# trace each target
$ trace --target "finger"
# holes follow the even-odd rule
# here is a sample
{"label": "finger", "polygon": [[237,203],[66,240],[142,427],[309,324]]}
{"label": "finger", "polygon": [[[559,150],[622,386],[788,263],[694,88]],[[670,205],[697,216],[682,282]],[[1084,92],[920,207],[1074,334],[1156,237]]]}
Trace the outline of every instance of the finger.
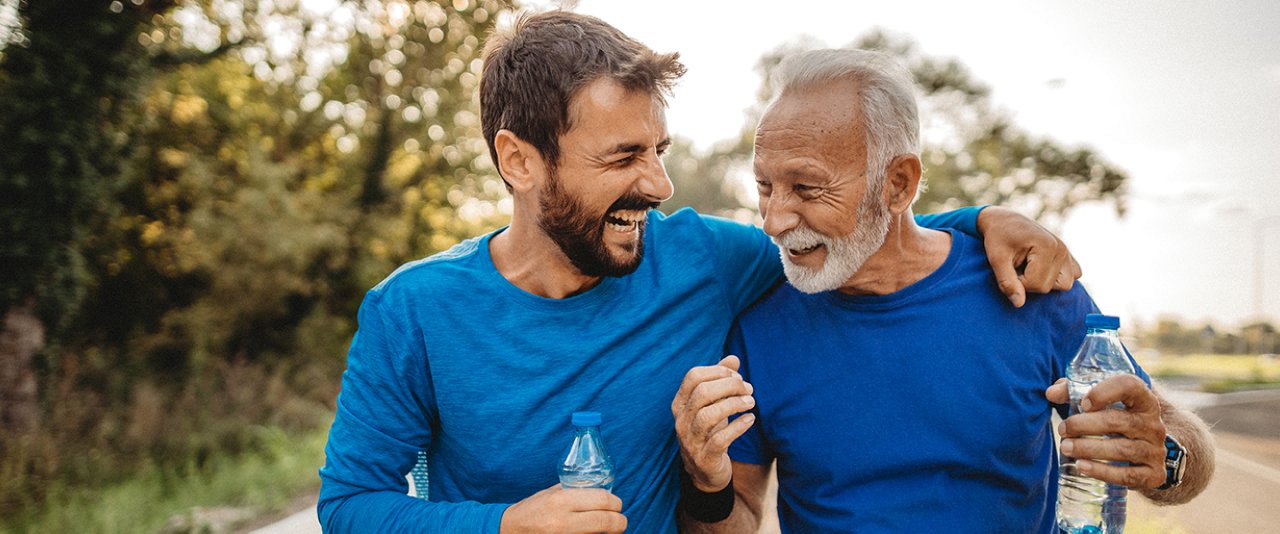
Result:
{"label": "finger", "polygon": [[704,382],[737,376],[739,376],[735,370],[719,365],[693,367],[688,371],[683,379],[672,404],[673,413],[678,412],[688,400],[693,390]]}
{"label": "finger", "polygon": [[704,382],[694,388],[685,403],[685,411],[689,413],[695,413],[719,401],[736,397],[752,395],[753,387],[739,375],[735,376]]}
{"label": "finger", "polygon": [[1087,460],[1077,460],[1076,465],[1082,474],[1108,483],[1117,484],[1133,488],[1154,488],[1164,483],[1166,474],[1162,467],[1158,469],[1150,466],[1119,466]]}
{"label": "finger", "polygon": [[724,454],[733,442],[751,428],[755,421],[755,415],[752,413],[747,413],[735,419],[723,428],[715,432],[708,440],[709,449],[707,452],[719,455]]}
{"label": "finger", "polygon": [[627,520],[624,515],[616,511],[606,511],[595,510],[575,513],[569,526],[571,532],[594,533],[621,533],[626,530]]}
{"label": "finger", "polygon": [[734,355],[727,355],[718,362],[716,365],[727,368],[735,372],[738,372],[740,368],[740,359]]}
{"label": "finger", "polygon": [[1061,291],[1065,291],[1069,290],[1073,287],[1075,280],[1068,272],[1068,267],[1065,267],[1060,270],[1054,281],[1054,290]]}
{"label": "finger", "polygon": [[699,411],[695,418],[693,432],[694,436],[707,436],[708,441],[715,434],[728,425],[727,421],[730,416],[748,411],[755,406],[754,398],[747,396],[743,396],[726,399],[706,407]]}
{"label": "finger", "polygon": [[1158,400],[1144,382],[1134,375],[1122,375],[1109,378],[1092,387],[1081,402],[1081,410],[1087,412],[1100,410],[1118,402],[1123,403],[1127,410],[1131,412],[1144,412],[1157,414],[1161,411]]}
{"label": "finger", "polygon": [[1059,425],[1060,435],[1065,438],[1090,436],[1120,435],[1133,439],[1140,439],[1154,443],[1163,441],[1164,434],[1163,425],[1158,416],[1154,418],[1146,415],[1125,410],[1104,410],[1099,412],[1083,413],[1070,416]]}
{"label": "finger", "polygon": [[1054,286],[1054,279],[1060,270],[1061,260],[1056,254],[1043,252],[1041,248],[1033,248],[1027,255],[1026,264],[1020,279],[1026,291],[1038,293],[1046,293]]}
{"label": "finger", "polygon": [[1015,307],[1021,307],[1025,301],[1025,290],[1018,276],[1015,266],[1015,259],[1011,256],[997,252],[990,252],[989,257],[989,262],[993,269],[999,290],[1005,295]]}
{"label": "finger", "polygon": [[1165,450],[1163,446],[1140,440],[1117,437],[1103,439],[1091,438],[1063,439],[1060,448],[1063,454],[1074,458],[1099,461],[1122,462],[1137,466],[1148,466],[1163,465]]}
{"label": "finger", "polygon": [[1048,401],[1055,404],[1066,404],[1069,400],[1069,389],[1065,378],[1060,378],[1052,385],[1045,390],[1045,396]]}
{"label": "finger", "polygon": [[569,490],[564,490],[562,498],[566,500],[565,504],[566,508],[572,511],[609,511],[620,512],[622,508],[622,502],[620,498],[607,490],[600,488],[576,488]]}

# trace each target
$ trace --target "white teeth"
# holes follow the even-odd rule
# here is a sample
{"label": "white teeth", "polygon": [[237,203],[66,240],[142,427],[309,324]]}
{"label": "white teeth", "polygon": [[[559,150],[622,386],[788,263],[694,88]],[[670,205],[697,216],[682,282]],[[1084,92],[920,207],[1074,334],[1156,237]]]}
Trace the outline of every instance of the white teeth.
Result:
{"label": "white teeth", "polygon": [[645,219],[645,212],[636,210],[618,210],[613,212],[608,213],[608,216],[614,218],[633,223],[639,223]]}
{"label": "white teeth", "polygon": [[621,225],[615,224],[611,222],[607,222],[606,227],[611,230],[619,232],[630,232],[636,228],[636,224],[632,223],[625,225]]}

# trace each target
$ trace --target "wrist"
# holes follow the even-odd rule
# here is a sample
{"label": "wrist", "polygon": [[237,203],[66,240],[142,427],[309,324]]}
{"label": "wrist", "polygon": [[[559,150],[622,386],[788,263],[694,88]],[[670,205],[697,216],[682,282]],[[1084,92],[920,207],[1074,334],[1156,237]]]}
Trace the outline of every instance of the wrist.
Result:
{"label": "wrist", "polygon": [[998,206],[983,205],[974,207],[978,210],[975,222],[975,227],[980,235],[985,236],[992,224],[992,217],[998,218],[1000,207]]}
{"label": "wrist", "polygon": [[696,485],[687,471],[681,468],[680,477],[680,490],[679,507],[688,517],[703,523],[713,523],[722,521],[731,515],[736,498],[733,486],[732,478],[721,488],[705,492]]}
{"label": "wrist", "polygon": [[1166,434],[1164,442],[1166,453],[1164,459],[1164,466],[1166,478],[1163,484],[1153,489],[1161,491],[1172,489],[1181,484],[1185,470],[1187,454],[1185,449],[1173,436]]}

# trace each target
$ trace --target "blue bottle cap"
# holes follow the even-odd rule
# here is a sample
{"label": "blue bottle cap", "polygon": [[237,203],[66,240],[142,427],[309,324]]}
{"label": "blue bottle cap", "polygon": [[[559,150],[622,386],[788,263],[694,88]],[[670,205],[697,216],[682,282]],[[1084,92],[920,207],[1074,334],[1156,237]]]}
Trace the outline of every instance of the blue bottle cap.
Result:
{"label": "blue bottle cap", "polygon": [[1117,330],[1120,326],[1120,319],[1116,316],[1112,316],[1100,314],[1087,314],[1085,321],[1085,328],[1097,328],[1113,330]]}
{"label": "blue bottle cap", "polygon": [[584,412],[574,412],[571,419],[573,426],[577,427],[592,426],[600,426],[602,419],[600,412],[582,411]]}

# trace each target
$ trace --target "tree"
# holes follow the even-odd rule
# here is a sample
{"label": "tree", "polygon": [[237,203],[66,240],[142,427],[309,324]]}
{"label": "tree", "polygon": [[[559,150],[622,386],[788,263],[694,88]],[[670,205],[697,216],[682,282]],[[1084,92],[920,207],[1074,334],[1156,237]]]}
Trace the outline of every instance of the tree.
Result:
{"label": "tree", "polygon": [[[852,43],[851,48],[878,49],[899,57],[916,78],[922,125],[925,134],[923,156],[927,186],[916,206],[917,212],[933,212],[967,205],[996,204],[1012,207],[1051,225],[1060,222],[1076,205],[1090,200],[1111,202],[1119,214],[1123,214],[1126,175],[1088,148],[1070,148],[1048,139],[1035,137],[1017,128],[1009,115],[996,109],[990,98],[990,89],[974,78],[958,60],[925,56],[912,41],[875,30]],[[757,67],[763,78],[758,104],[749,113],[742,135],[713,149],[696,165],[668,160],[668,169],[679,190],[684,187],[702,191],[712,187],[698,181],[717,182],[725,177],[710,173],[691,175],[682,172],[682,168],[748,169],[754,128],[773,89],[769,75],[785,55],[819,46],[812,39],[787,43],[762,57]],[[733,209],[739,206],[726,204],[718,209]],[[942,136],[929,137],[930,132],[945,132]],[[730,178],[742,177],[742,170]]]}
{"label": "tree", "polygon": [[[166,469],[198,468],[214,453],[236,452],[252,444],[255,425],[317,426],[335,395],[344,354],[362,292],[404,262],[448,247],[504,218],[503,185],[491,172],[480,131],[476,96],[481,38],[513,4],[506,0],[350,0],[318,13],[305,2],[234,0],[119,1],[94,9],[52,0],[15,4],[22,24],[5,27],[0,0],[0,36],[15,44],[0,49],[0,223],[5,274],[0,291],[4,309],[38,309],[50,328],[43,360],[29,321],[8,321],[23,335],[0,337],[0,347],[24,350],[19,374],[0,367],[0,396],[19,391],[45,422],[21,454],[7,454],[13,433],[0,429],[0,473],[22,473],[0,479],[0,516],[41,502],[52,483],[86,489],[148,463]],[[0,409],[18,406],[4,396]]]}
{"label": "tree", "polygon": [[[136,29],[154,14],[170,8],[172,1],[86,6],[74,1],[17,2],[18,27],[10,29],[0,69],[0,134],[6,146],[0,153],[0,263],[5,265],[6,275],[0,278],[0,313],[4,314],[6,330],[17,323],[34,332],[4,334],[41,338],[47,324],[56,332],[76,310],[87,282],[86,261],[81,251],[93,228],[107,216],[121,144],[110,125],[119,115],[120,103],[128,99],[140,67]],[[7,368],[0,375],[30,382],[34,352],[5,352],[0,361]],[[6,410],[34,410],[34,391],[20,399],[6,399]],[[28,421],[24,428],[0,428],[0,433],[31,431],[34,417],[7,418],[3,421]],[[0,390],[9,391],[13,384],[0,384]]]}

